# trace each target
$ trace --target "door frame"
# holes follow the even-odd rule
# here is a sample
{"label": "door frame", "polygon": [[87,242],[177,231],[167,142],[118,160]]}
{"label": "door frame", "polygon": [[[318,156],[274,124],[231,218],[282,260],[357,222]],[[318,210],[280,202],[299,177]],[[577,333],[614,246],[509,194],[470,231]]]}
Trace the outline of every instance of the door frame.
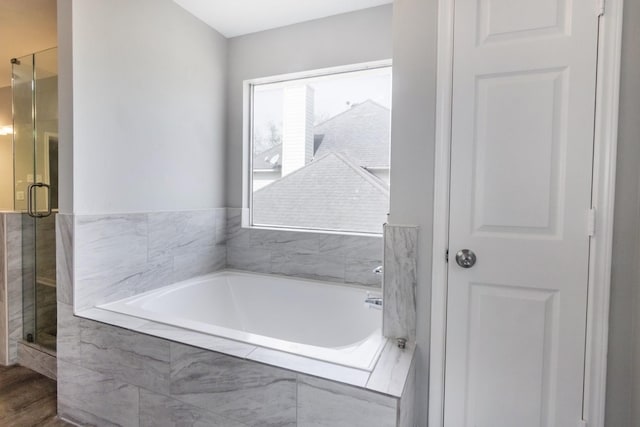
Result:
{"label": "door frame", "polygon": [[[596,212],[595,234],[591,237],[589,267],[583,418],[590,427],[604,427],[611,271],[618,121],[623,4],[625,0],[606,0],[606,10],[599,22],[593,176],[592,191],[592,206]],[[447,293],[447,265],[444,252],[448,249],[449,225],[449,206],[453,63],[454,0],[438,0],[437,90],[436,107],[433,252],[432,271],[428,425],[432,427],[441,427],[444,423],[444,394],[445,380]],[[595,16],[600,2],[604,4],[605,0],[593,0]]]}

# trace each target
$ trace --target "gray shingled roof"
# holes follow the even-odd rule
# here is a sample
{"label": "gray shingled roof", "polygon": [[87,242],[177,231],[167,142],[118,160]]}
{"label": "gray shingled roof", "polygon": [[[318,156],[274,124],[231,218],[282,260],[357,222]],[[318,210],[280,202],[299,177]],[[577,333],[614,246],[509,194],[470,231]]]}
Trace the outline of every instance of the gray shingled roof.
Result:
{"label": "gray shingled roof", "polygon": [[279,144],[271,148],[258,154],[254,155],[253,162],[253,170],[263,170],[280,169],[282,165],[282,144]]}
{"label": "gray shingled roof", "polygon": [[380,233],[388,211],[389,190],[386,184],[345,157],[337,153],[330,152],[302,168],[254,192],[253,199],[253,223],[257,225],[281,226]]}
{"label": "gray shingled roof", "polygon": [[342,153],[359,166],[366,167],[389,167],[390,163],[389,143],[390,139],[390,110],[374,101],[367,100],[318,125],[314,129],[316,149],[314,157],[319,158],[330,152]]}
{"label": "gray shingled roof", "polygon": [[[366,167],[389,167],[390,115],[390,110],[371,100],[366,100],[314,127],[314,157],[319,158],[330,152],[342,153],[359,166]],[[253,169],[275,169],[281,167],[282,155],[282,145],[280,144],[253,156]],[[279,156],[276,162],[272,163],[268,160],[274,160],[275,156]]]}

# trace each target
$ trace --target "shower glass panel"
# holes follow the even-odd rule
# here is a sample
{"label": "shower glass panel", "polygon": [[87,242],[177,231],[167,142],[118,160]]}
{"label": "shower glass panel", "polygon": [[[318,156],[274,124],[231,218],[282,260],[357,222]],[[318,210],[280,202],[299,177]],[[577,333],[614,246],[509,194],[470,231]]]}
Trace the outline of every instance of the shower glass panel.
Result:
{"label": "shower glass panel", "polygon": [[58,171],[57,48],[44,51],[13,60],[14,156],[15,168],[15,208],[22,213],[23,331],[25,340],[39,345],[50,350],[55,350],[56,338],[56,297],[55,216],[58,206]]}

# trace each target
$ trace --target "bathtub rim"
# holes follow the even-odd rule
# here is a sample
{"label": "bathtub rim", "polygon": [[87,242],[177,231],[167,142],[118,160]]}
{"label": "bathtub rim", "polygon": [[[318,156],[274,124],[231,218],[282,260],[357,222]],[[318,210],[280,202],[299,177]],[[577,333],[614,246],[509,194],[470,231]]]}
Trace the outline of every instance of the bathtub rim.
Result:
{"label": "bathtub rim", "polygon": [[[369,372],[373,371],[385,347],[387,340],[382,333],[382,311],[380,326],[365,338],[355,343],[339,348],[329,348],[297,343],[228,328],[187,319],[182,319],[179,324],[167,321],[157,316],[151,311],[147,310],[148,316],[144,316],[126,307],[130,303],[135,303],[152,295],[162,296],[175,290],[205,281],[209,278],[231,273],[241,276],[252,277],[262,277],[270,279],[281,279],[287,281],[298,281],[322,288],[329,286],[338,289],[350,288],[381,296],[383,291],[360,285],[349,285],[301,277],[264,273],[257,273],[234,269],[222,269],[213,272],[180,281],[114,301],[100,304],[93,308],[127,316],[141,320],[211,336],[253,346],[267,350],[271,350],[338,366]],[[346,350],[350,348],[356,350],[357,347],[364,347],[364,353],[371,355],[368,363],[364,364],[359,362],[356,357],[345,357],[340,361],[333,355],[341,349]],[[116,306],[125,307],[119,309],[113,308]],[[145,311],[141,306],[138,310]],[[205,327],[198,327],[198,324]]]}
{"label": "bathtub rim", "polygon": [[[402,397],[415,358],[416,344],[408,341],[405,349],[399,349],[393,340],[385,337],[386,342],[374,368],[371,372],[296,355],[272,349],[268,349],[188,330],[101,309],[94,307],[76,312],[71,305],[68,305],[73,317],[96,322],[146,335],[261,364],[284,369],[301,374],[377,392],[381,394],[397,398]],[[58,305],[68,306],[59,302]]]}
{"label": "bathtub rim", "polygon": [[[230,272],[248,276],[259,276],[273,278],[279,278],[287,280],[295,280],[314,283],[322,286],[326,286],[338,288],[352,288],[367,291],[374,295],[382,296],[383,293],[382,288],[353,283],[349,283],[337,282],[329,280],[323,280],[316,278],[310,278],[303,276],[286,275],[274,273],[254,272],[245,270],[230,268],[221,268],[221,269],[208,273],[196,276],[186,279],[161,287],[142,292],[132,296],[141,296],[155,292],[162,288],[180,283],[191,281],[205,277],[212,276],[226,272]],[[108,303],[102,303],[98,305],[104,305]]]}

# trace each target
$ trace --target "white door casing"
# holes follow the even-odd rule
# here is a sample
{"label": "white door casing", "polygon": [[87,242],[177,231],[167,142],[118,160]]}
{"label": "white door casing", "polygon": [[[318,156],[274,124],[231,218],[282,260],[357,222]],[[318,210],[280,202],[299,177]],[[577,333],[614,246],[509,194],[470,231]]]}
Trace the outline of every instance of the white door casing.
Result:
{"label": "white door casing", "polygon": [[[449,251],[444,418],[444,426],[506,427],[511,426],[574,426],[582,416],[589,254],[588,218],[591,202],[598,21],[592,2],[563,0],[456,0],[454,27]],[[479,259],[472,269],[463,269],[455,263],[455,253],[464,247],[473,250]]]}

